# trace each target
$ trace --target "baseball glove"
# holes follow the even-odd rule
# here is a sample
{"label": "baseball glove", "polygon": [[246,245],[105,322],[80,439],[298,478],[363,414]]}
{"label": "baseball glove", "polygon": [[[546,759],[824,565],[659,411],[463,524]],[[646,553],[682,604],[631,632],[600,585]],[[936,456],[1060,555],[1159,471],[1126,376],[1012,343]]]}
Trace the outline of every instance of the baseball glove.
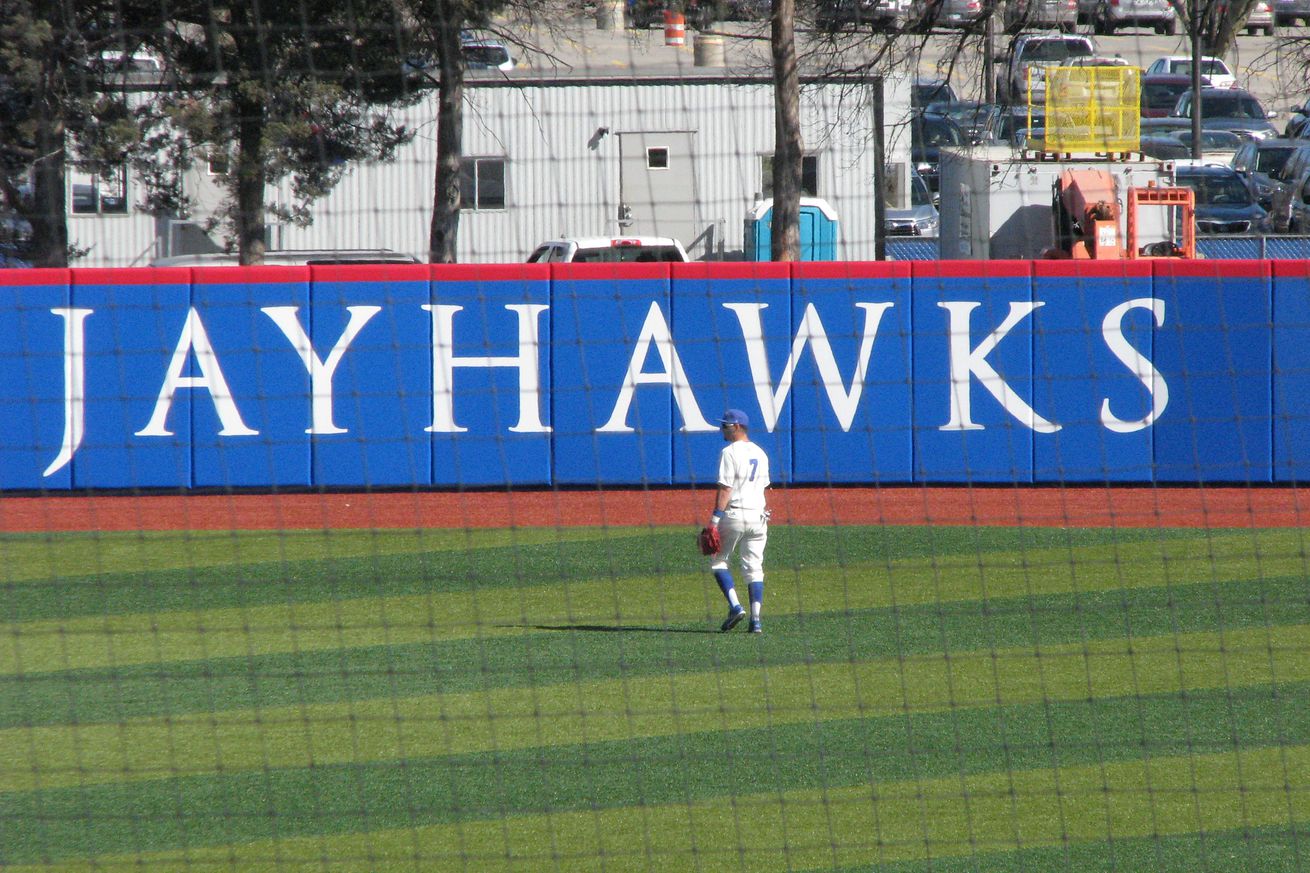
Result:
{"label": "baseball glove", "polygon": [[721,547],[721,538],[717,526],[705,526],[700,531],[697,538],[699,549],[703,555],[713,555],[718,553]]}

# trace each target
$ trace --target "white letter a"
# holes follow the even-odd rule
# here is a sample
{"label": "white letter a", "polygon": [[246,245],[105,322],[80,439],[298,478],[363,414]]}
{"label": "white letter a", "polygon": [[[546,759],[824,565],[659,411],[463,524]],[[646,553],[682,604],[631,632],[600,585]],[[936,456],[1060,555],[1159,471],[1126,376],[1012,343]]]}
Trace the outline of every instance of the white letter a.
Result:
{"label": "white letter a", "polygon": [[[173,433],[166,428],[166,421],[176,391],[180,388],[206,388],[210,394],[223,427],[218,434],[224,436],[258,435],[258,431],[249,428],[244,424],[224,377],[206,331],[195,309],[191,308],[171,360],[150,421],[145,428],[137,432],[136,436],[169,436]],[[194,352],[201,377],[183,377],[182,372],[189,357]]]}

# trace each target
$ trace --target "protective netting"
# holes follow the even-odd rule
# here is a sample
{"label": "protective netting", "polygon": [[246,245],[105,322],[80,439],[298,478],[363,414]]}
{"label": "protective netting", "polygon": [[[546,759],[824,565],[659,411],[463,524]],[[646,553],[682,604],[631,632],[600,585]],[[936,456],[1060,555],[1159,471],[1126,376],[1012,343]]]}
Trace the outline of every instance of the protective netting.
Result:
{"label": "protective netting", "polygon": [[[261,274],[189,273],[171,305],[137,274],[72,274],[68,285],[10,284],[4,314],[5,475],[22,487],[3,500],[3,857],[8,869],[186,870],[311,869],[1301,869],[1305,824],[1307,611],[1301,490],[1306,265],[1209,261],[1203,269],[992,265],[763,265],[750,270],[656,265],[501,268],[265,268]],[[762,635],[717,630],[728,605],[691,536],[713,510],[722,408],[741,408],[771,462],[773,519],[765,555]],[[318,393],[282,309],[299,295],[313,315],[309,349],[326,375]],[[222,435],[223,406],[250,434]],[[346,339],[352,312],[378,311]],[[743,605],[750,580],[732,563]]]}
{"label": "protective netting", "polygon": [[[684,46],[665,46],[665,30],[598,30],[616,11],[599,9],[524,31],[508,16],[462,40],[475,64],[496,60],[495,40],[516,33],[605,84],[555,80],[550,58],[509,42],[518,68],[481,73],[466,116],[458,264],[342,264],[302,252],[261,267],[110,269],[203,250],[225,232],[199,215],[145,213],[137,158],[123,178],[74,163],[65,175],[70,245],[90,249],[74,268],[0,271],[0,859],[4,870],[127,871],[1266,871],[1310,869],[1310,613],[1304,481],[1310,460],[1310,261],[1226,259],[1216,236],[1208,258],[1098,261],[942,260],[911,247],[882,263],[874,207],[875,85],[863,71],[844,70],[806,88],[805,212],[802,262],[751,262],[769,251],[773,116],[755,19],[687,29]],[[426,121],[393,161],[318,154],[345,174],[305,226],[271,209],[271,247],[427,260],[436,162],[431,90],[402,110]],[[911,206],[908,109],[914,69],[979,96],[978,31],[938,29],[905,43],[839,26],[836,41],[864,57],[901,45],[869,73],[883,76],[890,207]],[[726,561],[745,617],[734,627],[721,566],[694,543],[722,498],[726,531],[761,522],[721,493],[720,450],[740,432],[764,452],[771,484],[763,571]],[[1101,45],[1147,64],[1185,38],[1140,32]],[[388,25],[413,79],[433,66],[404,17]],[[286,123],[281,161],[327,149],[326,133]],[[638,234],[676,237],[695,263],[643,259]],[[299,4],[311,45],[328,42],[340,9]],[[309,112],[332,102],[295,76],[285,98]],[[1242,236],[1224,244],[1294,254],[1292,238]],[[353,72],[384,67],[378,47],[357,36]],[[118,51],[153,59],[139,28],[119,31]],[[221,179],[234,155],[204,152],[205,172]],[[277,180],[268,201],[290,209],[291,182]],[[1018,207],[1052,210],[1050,186]],[[559,239],[552,256],[522,264],[539,243]],[[638,77],[664,51],[678,61]]]}

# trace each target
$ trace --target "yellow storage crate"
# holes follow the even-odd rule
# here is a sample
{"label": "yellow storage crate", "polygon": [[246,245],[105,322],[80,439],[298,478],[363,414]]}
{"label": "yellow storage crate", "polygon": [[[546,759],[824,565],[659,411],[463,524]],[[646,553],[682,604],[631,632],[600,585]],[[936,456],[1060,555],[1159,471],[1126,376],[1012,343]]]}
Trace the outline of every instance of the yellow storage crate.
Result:
{"label": "yellow storage crate", "polygon": [[1043,151],[1051,152],[1088,152],[1097,154],[1136,151],[1140,148],[1140,95],[1142,71],[1138,67],[1116,66],[1073,66],[1049,68],[1046,72],[1045,106],[1046,112]]}

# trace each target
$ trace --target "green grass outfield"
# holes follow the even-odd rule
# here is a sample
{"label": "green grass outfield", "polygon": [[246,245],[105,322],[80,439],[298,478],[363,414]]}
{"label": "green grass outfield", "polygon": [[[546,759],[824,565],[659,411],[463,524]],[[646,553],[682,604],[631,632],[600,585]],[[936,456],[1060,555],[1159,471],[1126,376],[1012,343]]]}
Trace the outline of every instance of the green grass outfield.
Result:
{"label": "green grass outfield", "polygon": [[1310,871],[1310,592],[1306,534],[1299,530],[1128,530],[775,526],[769,546],[764,635],[716,633],[725,606],[685,528],[4,535],[0,545],[0,868],[10,871],[658,871]]}

